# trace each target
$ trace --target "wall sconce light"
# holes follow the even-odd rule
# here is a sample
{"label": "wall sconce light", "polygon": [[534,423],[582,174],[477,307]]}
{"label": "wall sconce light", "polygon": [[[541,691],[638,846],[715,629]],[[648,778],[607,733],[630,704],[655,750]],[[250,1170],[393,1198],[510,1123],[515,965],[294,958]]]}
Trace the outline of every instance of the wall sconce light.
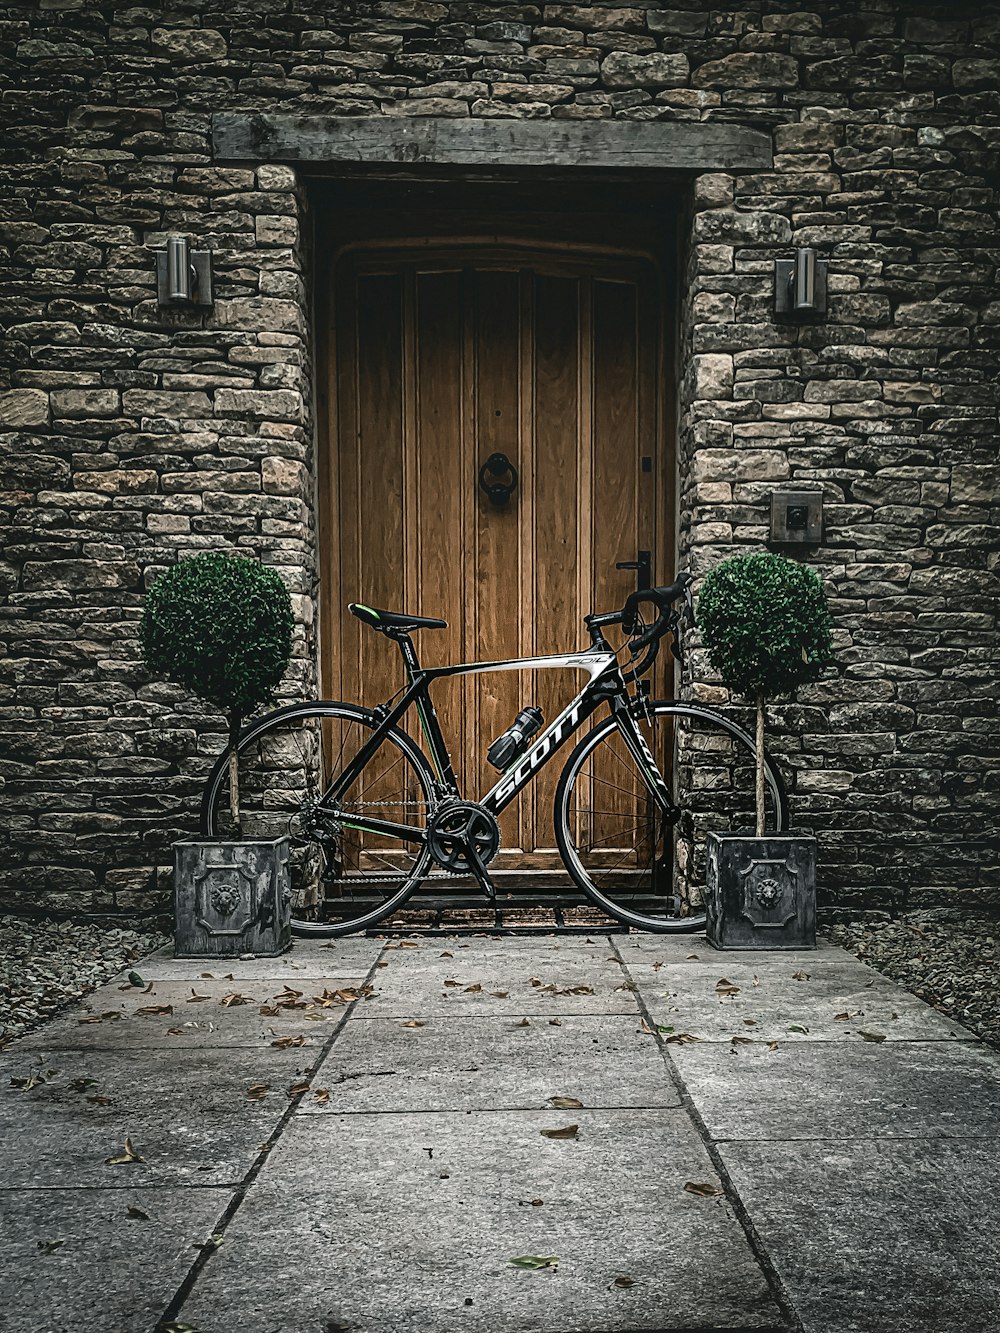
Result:
{"label": "wall sconce light", "polygon": [[810,315],[825,313],[827,308],[827,277],[828,261],[818,257],[815,248],[797,248],[794,260],[777,260],[775,264],[775,311],[780,314],[788,314],[800,319]]}
{"label": "wall sconce light", "polygon": [[190,238],[185,235],[172,235],[167,237],[165,249],[156,251],[157,285],[157,301],[160,306],[209,306],[213,305],[211,252],[207,250],[196,251],[191,248]]}

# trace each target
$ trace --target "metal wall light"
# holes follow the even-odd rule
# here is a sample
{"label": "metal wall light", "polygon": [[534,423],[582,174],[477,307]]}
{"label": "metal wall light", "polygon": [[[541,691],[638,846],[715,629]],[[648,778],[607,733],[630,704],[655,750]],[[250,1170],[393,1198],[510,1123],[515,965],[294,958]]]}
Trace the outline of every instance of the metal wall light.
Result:
{"label": "metal wall light", "polygon": [[819,258],[815,248],[797,248],[794,260],[777,260],[775,264],[775,313],[787,314],[799,319],[827,312],[827,260]]}
{"label": "metal wall light", "polygon": [[160,306],[211,306],[213,302],[211,252],[207,250],[196,251],[191,248],[190,238],[185,235],[169,235],[164,249],[156,251],[157,285],[157,299]]}

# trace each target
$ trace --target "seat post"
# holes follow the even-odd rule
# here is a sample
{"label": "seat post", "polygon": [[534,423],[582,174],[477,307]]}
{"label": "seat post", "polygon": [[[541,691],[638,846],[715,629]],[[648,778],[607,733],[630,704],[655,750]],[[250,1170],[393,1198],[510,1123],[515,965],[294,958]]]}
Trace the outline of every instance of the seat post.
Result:
{"label": "seat post", "polygon": [[397,630],[386,630],[386,635],[397,642],[411,683],[415,675],[421,668],[411,638],[406,632]]}

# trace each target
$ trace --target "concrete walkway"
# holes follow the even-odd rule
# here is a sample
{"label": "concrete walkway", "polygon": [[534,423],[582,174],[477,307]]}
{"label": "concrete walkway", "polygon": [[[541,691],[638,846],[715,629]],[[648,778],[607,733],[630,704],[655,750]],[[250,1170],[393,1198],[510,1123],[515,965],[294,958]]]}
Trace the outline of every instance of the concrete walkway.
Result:
{"label": "concrete walkway", "polygon": [[[947,1019],[843,952],[716,954],[700,937],[596,936],[590,938],[459,938],[298,944],[285,958],[221,966],[156,955],[138,967],[148,991],[119,978],[0,1058],[0,1328],[6,1333],[145,1333],[158,1327],[216,1333],[615,1333],[691,1329],[987,1333],[1000,1327],[1000,1058]],[[526,1255],[560,1262],[533,1270],[510,1262]]]}

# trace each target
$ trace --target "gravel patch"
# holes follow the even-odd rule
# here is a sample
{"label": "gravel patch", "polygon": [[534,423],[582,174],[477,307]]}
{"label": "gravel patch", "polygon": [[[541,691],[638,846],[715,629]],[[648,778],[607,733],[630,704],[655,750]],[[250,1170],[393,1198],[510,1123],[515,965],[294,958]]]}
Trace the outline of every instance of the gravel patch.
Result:
{"label": "gravel patch", "polygon": [[824,926],[829,938],[928,1003],[959,1022],[992,1045],[1000,1048],[1000,963],[997,946],[1000,939],[1000,918],[944,908],[910,911],[891,919],[885,916]]}
{"label": "gravel patch", "polygon": [[169,937],[155,930],[132,930],[106,924],[26,919],[8,916],[0,918],[0,1048],[112,978],[126,965],[166,944]]}

